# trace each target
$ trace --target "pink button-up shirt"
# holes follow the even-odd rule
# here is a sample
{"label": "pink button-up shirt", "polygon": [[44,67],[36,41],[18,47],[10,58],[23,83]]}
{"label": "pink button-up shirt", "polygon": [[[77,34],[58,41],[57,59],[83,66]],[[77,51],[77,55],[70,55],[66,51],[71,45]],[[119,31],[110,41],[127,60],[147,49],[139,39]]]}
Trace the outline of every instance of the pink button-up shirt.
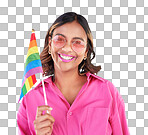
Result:
{"label": "pink button-up shirt", "polygon": [[[58,88],[52,81],[52,76],[51,76],[44,80],[45,87],[48,105],[52,107],[51,115],[55,118],[55,122],[53,126],[53,130],[52,135],[130,135],[130,133],[127,124],[125,112],[125,106],[124,101],[115,86],[111,82],[96,75],[92,74],[89,72],[85,75],[87,75],[87,81],[82,87],[74,101],[72,105],[69,104],[61,92]],[[42,81],[37,86],[26,94],[23,98],[18,111],[17,116],[17,121],[19,133],[21,135],[36,135],[33,122],[36,117],[37,106],[45,105],[43,92]]]}

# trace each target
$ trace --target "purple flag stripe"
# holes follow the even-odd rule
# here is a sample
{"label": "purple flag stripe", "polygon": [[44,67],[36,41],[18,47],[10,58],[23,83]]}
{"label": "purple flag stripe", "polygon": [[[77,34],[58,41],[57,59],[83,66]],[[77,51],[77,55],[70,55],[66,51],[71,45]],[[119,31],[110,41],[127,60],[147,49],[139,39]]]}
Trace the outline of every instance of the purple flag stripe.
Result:
{"label": "purple flag stripe", "polygon": [[28,77],[37,73],[43,73],[42,67],[40,66],[41,67],[37,67],[32,69],[28,71],[24,77],[24,80],[21,87],[22,88],[25,82]]}

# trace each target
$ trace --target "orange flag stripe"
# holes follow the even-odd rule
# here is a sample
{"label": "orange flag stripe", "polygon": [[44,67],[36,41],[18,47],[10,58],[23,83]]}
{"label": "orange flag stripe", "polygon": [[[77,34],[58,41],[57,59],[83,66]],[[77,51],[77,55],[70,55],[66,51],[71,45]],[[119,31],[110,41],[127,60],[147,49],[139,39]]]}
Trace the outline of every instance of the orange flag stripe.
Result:
{"label": "orange flag stripe", "polygon": [[32,77],[30,77],[32,76],[28,77],[28,81],[30,86],[30,89],[33,85]]}
{"label": "orange flag stripe", "polygon": [[37,44],[36,40],[32,40],[31,42],[30,40],[30,44],[28,50],[33,47],[37,46]]}

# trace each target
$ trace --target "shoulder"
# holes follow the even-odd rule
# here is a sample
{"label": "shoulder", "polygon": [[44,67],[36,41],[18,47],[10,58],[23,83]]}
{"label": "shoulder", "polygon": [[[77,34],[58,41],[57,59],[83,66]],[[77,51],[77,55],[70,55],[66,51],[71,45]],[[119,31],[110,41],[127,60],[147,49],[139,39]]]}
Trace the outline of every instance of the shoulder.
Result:
{"label": "shoulder", "polygon": [[108,91],[110,95],[111,99],[111,106],[112,110],[111,108],[111,114],[117,112],[117,110],[115,108],[119,109],[120,107],[124,107],[124,101],[122,97],[122,96],[119,91],[112,82],[108,80],[107,83]]}
{"label": "shoulder", "polygon": [[114,88],[115,87],[113,83],[110,81],[97,75],[93,74],[90,75],[94,77],[92,78],[94,78],[98,80],[109,87],[110,88]]}
{"label": "shoulder", "polygon": [[107,89],[106,93],[107,91],[113,100],[116,99],[120,102],[121,101],[123,101],[122,97],[119,92],[119,91],[112,82],[108,80],[94,74],[89,74],[94,78],[96,78],[93,80],[99,80],[96,82],[100,81],[98,82],[101,83],[104,89]]}
{"label": "shoulder", "polygon": [[98,76],[94,76],[99,80],[101,80],[102,87],[101,87],[102,89],[100,90],[104,91],[105,94],[110,103],[110,107],[111,109],[110,114],[112,115],[116,113],[118,108],[119,110],[120,108],[120,110],[124,108],[125,107],[123,98],[122,97],[122,96],[119,91],[112,82],[106,79],[102,78]]}
{"label": "shoulder", "polygon": [[91,80],[97,82],[95,83],[100,83],[101,84],[112,92],[114,92],[114,89],[115,87],[112,82],[106,79],[94,74],[90,74],[92,77],[93,79]]}

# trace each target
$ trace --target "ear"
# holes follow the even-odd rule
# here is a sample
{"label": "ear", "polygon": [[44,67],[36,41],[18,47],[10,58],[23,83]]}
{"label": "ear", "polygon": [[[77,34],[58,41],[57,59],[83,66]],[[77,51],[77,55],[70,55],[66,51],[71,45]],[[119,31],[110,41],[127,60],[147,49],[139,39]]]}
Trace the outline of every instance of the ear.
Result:
{"label": "ear", "polygon": [[84,56],[87,57],[88,49],[87,51],[86,49],[85,54]]}
{"label": "ear", "polygon": [[51,46],[51,37],[49,35],[48,40],[48,42]]}
{"label": "ear", "polygon": [[48,40],[49,52],[51,49],[51,39],[50,35],[48,39],[49,41]]}

